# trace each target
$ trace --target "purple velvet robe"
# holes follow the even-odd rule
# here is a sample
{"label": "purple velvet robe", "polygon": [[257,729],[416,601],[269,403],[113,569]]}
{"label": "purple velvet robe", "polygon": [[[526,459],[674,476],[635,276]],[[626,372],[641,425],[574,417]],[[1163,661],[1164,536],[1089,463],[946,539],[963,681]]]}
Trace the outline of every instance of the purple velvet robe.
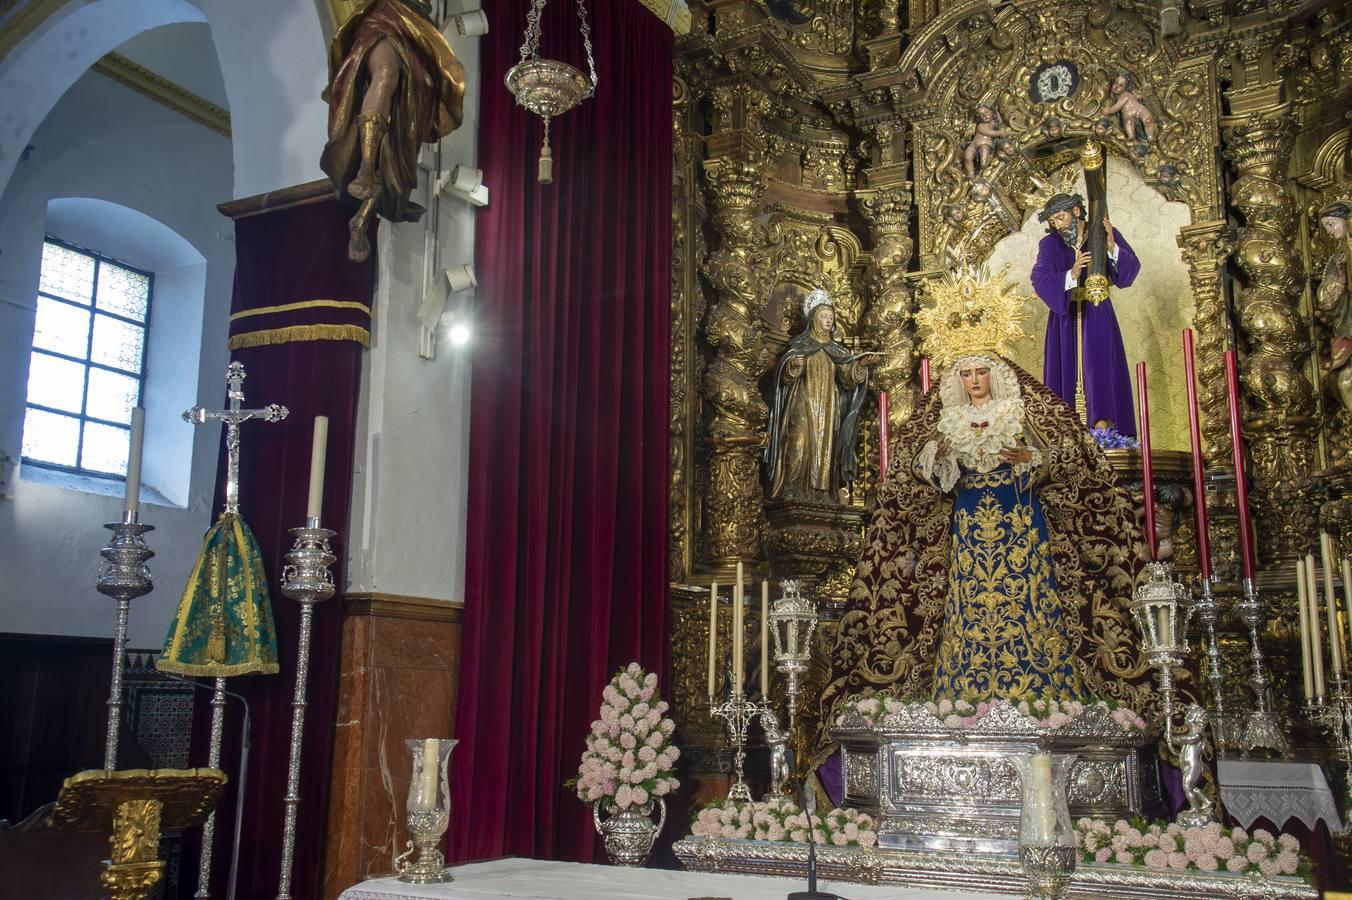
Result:
{"label": "purple velvet robe", "polygon": [[[1085,395],[1089,425],[1101,418],[1109,420],[1120,433],[1135,436],[1136,428],[1131,382],[1121,335],[1110,299],[1097,305],[1084,304]],[[1058,233],[1050,233],[1041,240],[1031,278],[1034,289],[1049,308],[1044,360],[1044,383],[1070,405],[1074,406],[1077,377],[1076,340],[1076,321],[1070,291],[1065,289],[1065,279],[1074,262],[1075,254]],[[1120,233],[1115,228],[1113,232],[1118,251],[1117,263],[1109,266],[1110,282],[1117,287],[1130,287],[1140,271],[1140,262]]]}

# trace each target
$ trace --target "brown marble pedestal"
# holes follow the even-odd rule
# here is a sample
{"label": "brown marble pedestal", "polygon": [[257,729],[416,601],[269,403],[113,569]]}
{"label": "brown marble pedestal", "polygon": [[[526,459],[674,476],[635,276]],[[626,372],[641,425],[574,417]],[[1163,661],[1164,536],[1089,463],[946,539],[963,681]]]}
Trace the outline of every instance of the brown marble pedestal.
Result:
{"label": "brown marble pedestal", "polygon": [[403,851],[406,840],[405,803],[412,761],[404,739],[453,736],[464,607],[446,602],[382,594],[355,594],[345,597],[338,709],[324,852],[323,899],[333,900],[346,888],[370,876],[392,873],[392,858]]}

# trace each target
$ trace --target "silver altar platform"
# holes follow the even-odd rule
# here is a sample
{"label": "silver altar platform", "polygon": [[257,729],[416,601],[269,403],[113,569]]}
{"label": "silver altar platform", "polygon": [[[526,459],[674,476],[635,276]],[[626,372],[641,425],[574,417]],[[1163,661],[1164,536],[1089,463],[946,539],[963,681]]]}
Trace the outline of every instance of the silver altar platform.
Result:
{"label": "silver altar platform", "polygon": [[1021,800],[1019,775],[1009,758],[1037,751],[1077,755],[1068,780],[1068,798],[1072,820],[1084,816],[1112,820],[1136,815],[1155,819],[1164,813],[1153,749],[1155,736],[1121,728],[1104,708],[1093,706],[1061,728],[1047,729],[1010,706],[999,706],[968,728],[949,728],[921,704],[911,703],[875,722],[851,709],[830,732],[842,749],[845,790],[844,806],[860,809],[876,819],[880,847],[888,849],[933,850],[1015,855]]}
{"label": "silver altar platform", "polygon": [[[904,886],[910,888],[1027,896],[1027,881],[1016,857],[951,852],[818,847],[816,853],[819,876],[832,881]],[[1081,864],[1073,875],[1067,895],[1068,900],[1268,900],[1318,900],[1318,890],[1296,876],[1267,877],[1216,873],[1156,871],[1141,867],[1106,864]],[[685,867],[694,871],[805,877],[808,845],[794,843],[689,837],[674,844],[674,853]]]}

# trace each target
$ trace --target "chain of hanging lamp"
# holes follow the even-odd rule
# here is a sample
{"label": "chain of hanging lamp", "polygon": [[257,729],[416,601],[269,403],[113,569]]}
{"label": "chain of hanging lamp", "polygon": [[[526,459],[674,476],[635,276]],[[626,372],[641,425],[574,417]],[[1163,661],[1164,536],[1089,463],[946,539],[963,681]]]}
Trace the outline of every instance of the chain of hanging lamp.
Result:
{"label": "chain of hanging lamp", "polygon": [[561,61],[540,58],[541,19],[547,0],[533,0],[527,15],[527,25],[524,41],[520,49],[521,59],[506,75],[506,85],[521,106],[542,117],[544,124],[543,142],[538,167],[538,180],[542,183],[552,183],[553,160],[549,140],[550,120],[574,107],[583,100],[593,95],[598,82],[587,14],[583,0],[577,2],[579,29],[582,38],[589,71],[589,77],[570,65]]}

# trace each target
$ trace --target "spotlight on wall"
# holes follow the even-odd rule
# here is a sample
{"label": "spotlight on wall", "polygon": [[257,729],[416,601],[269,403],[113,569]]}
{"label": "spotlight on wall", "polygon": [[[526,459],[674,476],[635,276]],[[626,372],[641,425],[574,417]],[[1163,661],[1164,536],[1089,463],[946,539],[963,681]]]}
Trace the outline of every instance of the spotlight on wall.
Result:
{"label": "spotlight on wall", "polygon": [[458,35],[466,37],[475,37],[487,34],[489,29],[488,19],[483,10],[472,10],[452,16]]}
{"label": "spotlight on wall", "polygon": [[451,342],[455,346],[465,346],[471,339],[472,335],[472,331],[469,324],[464,321],[458,321],[450,326],[448,330],[448,336]]}
{"label": "spotlight on wall", "polygon": [[487,206],[489,197],[487,186],[483,184],[483,170],[463,164],[458,164],[442,174],[438,187],[439,191],[445,191],[477,207]]}
{"label": "spotlight on wall", "polygon": [[447,269],[445,274],[451,294],[457,294],[477,287],[477,279],[472,265],[467,264]]}

